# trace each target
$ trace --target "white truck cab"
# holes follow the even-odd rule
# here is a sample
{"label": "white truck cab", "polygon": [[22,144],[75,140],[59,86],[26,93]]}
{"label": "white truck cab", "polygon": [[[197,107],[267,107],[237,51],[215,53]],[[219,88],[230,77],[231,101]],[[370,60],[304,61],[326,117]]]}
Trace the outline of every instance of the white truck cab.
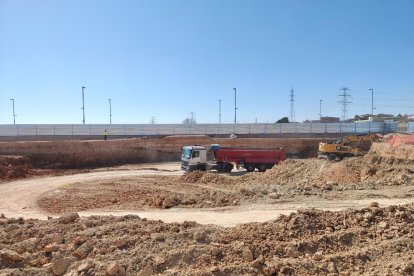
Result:
{"label": "white truck cab", "polygon": [[181,162],[181,166],[182,170],[188,171],[201,170],[205,171],[206,170],[207,160],[207,151],[205,147],[196,145],[194,146],[184,146],[182,149]]}

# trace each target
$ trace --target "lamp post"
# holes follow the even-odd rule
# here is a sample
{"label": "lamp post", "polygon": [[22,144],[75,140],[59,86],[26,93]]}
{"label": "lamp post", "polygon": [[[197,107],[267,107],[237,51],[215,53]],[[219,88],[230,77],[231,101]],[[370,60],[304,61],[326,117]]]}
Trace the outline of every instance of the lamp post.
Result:
{"label": "lamp post", "polygon": [[82,108],[81,108],[83,111],[83,124],[85,124],[85,112],[84,97],[84,89],[87,87],[82,86]]}
{"label": "lamp post", "polygon": [[371,89],[369,89],[371,92],[371,97],[372,95],[371,100],[371,115],[373,119],[374,116],[374,105],[373,103],[374,99],[373,101],[374,97],[374,91],[372,87]]}
{"label": "lamp post", "polygon": [[235,105],[234,110],[235,108],[234,117],[234,123],[236,126],[237,120],[237,103],[236,98],[237,100],[237,95],[236,88],[233,88],[234,92],[234,100],[235,102],[234,107]]}
{"label": "lamp post", "polygon": [[110,126],[112,123],[112,118],[111,103],[111,99],[110,98],[108,99],[109,103],[109,112]]}
{"label": "lamp post", "polygon": [[17,115],[15,113],[15,100],[13,98],[9,100],[13,101],[12,102],[13,112],[13,123],[15,126],[16,123],[15,118]]}
{"label": "lamp post", "polygon": [[322,111],[321,113],[322,108],[322,104],[323,100],[321,98],[320,103],[320,113],[319,111],[320,120],[321,122],[322,116]]}
{"label": "lamp post", "polygon": [[221,126],[221,99],[219,99],[219,123]]}

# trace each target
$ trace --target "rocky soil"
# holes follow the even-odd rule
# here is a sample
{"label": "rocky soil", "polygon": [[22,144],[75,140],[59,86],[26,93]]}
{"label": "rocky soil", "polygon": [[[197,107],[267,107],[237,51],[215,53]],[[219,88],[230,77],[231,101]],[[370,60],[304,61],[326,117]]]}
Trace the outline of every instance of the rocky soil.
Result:
{"label": "rocky soil", "polygon": [[412,275],[414,271],[414,229],[413,225],[414,205],[394,207],[380,208],[374,201],[370,206],[361,210],[351,210],[339,212],[327,212],[312,210],[302,210],[266,223],[251,223],[232,228],[224,228],[210,225],[204,226],[191,222],[166,224],[160,221],[151,221],[134,216],[114,217],[97,217],[81,218],[75,213],[67,214],[59,218],[46,221],[0,218],[0,275],[91,275],[292,275],[326,275],[339,273],[343,275]]}
{"label": "rocky soil", "polygon": [[56,219],[40,220],[0,217],[0,275],[252,275],[414,275],[414,205],[381,207],[375,202],[361,209],[334,212],[306,209],[263,223],[250,223],[228,228],[211,225],[201,225],[194,222],[168,223],[143,219],[133,215],[119,217],[107,216],[80,217],[75,211],[104,208],[115,209],[158,208],[199,208],[257,203],[280,203],[292,200],[301,201],[329,198],[336,199],[361,197],[366,200],[374,190],[376,197],[414,197],[413,145],[396,148],[385,144],[374,144],[367,156],[330,163],[324,160],[288,160],[266,172],[220,174],[209,172],[194,172],[180,176],[144,175],[133,178],[128,177],[66,184],[44,195],[38,203],[44,210],[62,216]]}
{"label": "rocky soil", "polygon": [[3,181],[12,180],[21,178],[25,178],[32,175],[37,175],[37,171],[31,166],[28,159],[21,156],[0,156],[0,182]]}
{"label": "rocky soil", "polygon": [[[98,181],[86,181],[68,185],[64,185],[58,189],[47,193],[38,201],[39,206],[45,211],[56,214],[75,211],[82,211],[102,208],[124,210],[133,210],[143,208],[169,208],[173,207],[196,208],[231,206],[255,203],[270,204],[293,200],[326,199],[354,199],[361,196],[357,191],[364,190],[375,190],[380,197],[399,197],[393,192],[389,193],[393,186],[400,186],[409,187],[414,185],[414,160],[389,157],[384,157],[378,154],[378,147],[363,157],[348,158],[338,162],[330,162],[318,159],[290,159],[263,173],[256,172],[252,173],[236,172],[228,174],[220,174],[213,172],[195,172],[187,173],[181,176],[170,176],[148,175],[140,177],[128,178],[107,179]],[[400,197],[413,197],[413,193],[407,193],[407,188],[395,190],[401,192]]]}
{"label": "rocky soil", "polygon": [[78,173],[82,172],[86,172],[89,170],[76,170],[72,169],[68,170],[56,169],[47,169],[37,168],[33,166],[31,160],[27,157],[11,155],[0,155],[0,183],[10,181],[21,179],[29,178],[38,176],[57,175],[64,175]]}
{"label": "rocky soil", "polygon": [[339,162],[328,162],[325,160],[309,159],[305,160],[287,160],[281,164],[262,174],[255,174],[247,175],[244,179],[254,182],[260,182],[284,185],[289,183],[308,184],[315,186],[346,184],[359,184],[396,185],[410,185],[414,183],[414,160],[406,157],[414,151],[414,145],[409,148],[401,149],[397,150],[404,153],[400,155],[384,154],[384,149],[391,147],[387,144],[381,144],[377,143],[364,157],[359,157],[347,158]]}
{"label": "rocky soil", "polygon": [[48,175],[55,174],[62,174],[62,171],[53,171],[51,170],[34,168],[28,158],[21,156],[8,155],[10,156],[0,155],[0,183],[3,182],[20,179],[36,176]]}

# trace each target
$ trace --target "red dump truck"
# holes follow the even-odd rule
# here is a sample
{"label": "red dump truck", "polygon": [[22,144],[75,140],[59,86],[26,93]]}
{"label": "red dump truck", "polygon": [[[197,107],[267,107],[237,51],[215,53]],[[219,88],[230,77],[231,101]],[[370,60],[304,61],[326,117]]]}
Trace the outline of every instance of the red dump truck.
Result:
{"label": "red dump truck", "polygon": [[[212,144],[209,151],[203,146],[186,146],[182,147],[181,165],[182,170],[189,171],[200,170],[204,171],[209,170],[216,170],[219,172],[231,172],[235,164],[237,168],[244,167],[247,171],[252,172],[257,168],[259,172],[263,172],[286,159],[286,155],[284,149],[264,148],[247,148],[225,147],[221,147],[217,144]],[[213,154],[213,161],[208,161],[207,153]]]}

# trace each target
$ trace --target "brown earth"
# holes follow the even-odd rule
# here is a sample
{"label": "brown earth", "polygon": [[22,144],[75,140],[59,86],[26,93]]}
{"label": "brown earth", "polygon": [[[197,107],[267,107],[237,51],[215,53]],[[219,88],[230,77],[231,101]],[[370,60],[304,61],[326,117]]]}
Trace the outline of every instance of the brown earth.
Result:
{"label": "brown earth", "polygon": [[28,178],[38,176],[56,175],[75,174],[73,173],[87,172],[87,170],[76,170],[48,169],[35,168],[29,158],[21,156],[9,155],[8,156],[0,155],[0,183],[9,181],[14,180]]}
{"label": "brown earth", "polygon": [[[235,171],[229,174],[197,172],[181,175],[172,171],[164,172],[147,169],[139,174],[135,168],[102,172],[96,171],[83,175],[10,182],[2,185],[9,193],[37,187],[46,192],[38,203],[48,214],[63,214],[61,218],[44,221],[29,219],[0,218],[0,274],[13,275],[124,275],[334,275],[414,275],[414,205],[388,206],[374,202],[365,207],[352,210],[330,211],[303,209],[289,215],[278,215],[278,219],[260,223],[249,223],[226,228],[215,225],[201,225],[194,222],[166,223],[159,220],[147,220],[132,215],[116,217],[93,216],[101,210],[138,210],[145,208],[164,212],[164,216],[173,215],[174,210],[204,210],[214,206],[234,216],[241,213],[232,212],[231,206],[288,205],[293,202],[312,203],[319,202],[321,207],[342,202],[371,201],[370,198],[387,199],[392,203],[413,202],[414,192],[413,146],[405,145],[398,148],[383,144],[375,144],[366,156],[331,163],[323,159],[288,160],[264,173],[257,172],[248,174]],[[30,213],[38,194],[31,192],[27,205],[14,204],[17,209]],[[92,216],[79,218],[77,214],[67,212],[89,210]],[[262,209],[254,209],[253,215],[260,216]]]}
{"label": "brown earth", "polygon": [[142,163],[172,161],[179,161],[181,148],[186,145],[192,145],[196,144],[203,145],[207,147],[213,144],[219,144],[225,146],[256,147],[264,147],[285,148],[289,155],[301,156],[306,157],[310,155],[316,156],[318,145],[320,138],[304,138],[300,139],[292,138],[241,138],[237,139],[221,138],[211,138],[207,136],[199,135],[192,136],[174,136],[161,138],[143,139],[145,138],[111,140],[105,141],[92,140],[86,141],[28,141],[0,142],[0,155],[19,155],[29,159],[33,166],[39,168],[56,168],[69,169],[74,168],[79,169]]}
{"label": "brown earth", "polygon": [[60,218],[46,221],[2,218],[0,222],[0,265],[1,273],[7,275],[64,275],[136,275],[326,275],[330,274],[357,275],[412,275],[414,271],[414,223],[414,205],[380,208],[374,202],[367,209],[336,212],[309,210],[302,210],[266,223],[251,223],[232,228],[226,228],[210,225],[203,226],[193,222],[177,223],[164,223],[160,221],[150,221],[136,216],[79,218],[77,214],[68,214]]}
{"label": "brown earth", "polygon": [[[46,193],[39,199],[38,204],[45,211],[56,214],[72,211],[98,210],[102,208],[106,210],[138,210],[144,208],[169,208],[173,207],[188,208],[205,208],[231,206],[251,204],[272,204],[292,201],[326,199],[347,199],[351,200],[360,199],[373,193],[382,198],[410,198],[414,196],[411,191],[414,184],[414,170],[412,161],[395,158],[386,158],[378,155],[376,147],[364,157],[348,158],[340,162],[329,162],[325,160],[311,159],[304,160],[298,159],[285,161],[264,173],[255,172],[249,173],[235,171],[229,174],[220,174],[213,172],[195,172],[187,173],[181,176],[171,175],[162,176],[158,175],[145,175],[136,177],[108,178],[97,180],[69,183]],[[395,184],[406,188],[394,189]]]}
{"label": "brown earth", "polygon": [[414,153],[414,146],[406,146],[396,149],[385,143],[374,143],[370,151],[363,157],[359,157],[347,158],[340,162],[328,162],[324,160],[309,159],[307,160],[287,160],[278,166],[274,167],[263,174],[252,174],[245,177],[253,182],[259,182],[283,184],[294,183],[304,185],[315,185],[320,186],[326,184],[332,186],[340,184],[367,184],[390,185],[409,185],[414,184],[414,158],[411,159],[407,157]]}

